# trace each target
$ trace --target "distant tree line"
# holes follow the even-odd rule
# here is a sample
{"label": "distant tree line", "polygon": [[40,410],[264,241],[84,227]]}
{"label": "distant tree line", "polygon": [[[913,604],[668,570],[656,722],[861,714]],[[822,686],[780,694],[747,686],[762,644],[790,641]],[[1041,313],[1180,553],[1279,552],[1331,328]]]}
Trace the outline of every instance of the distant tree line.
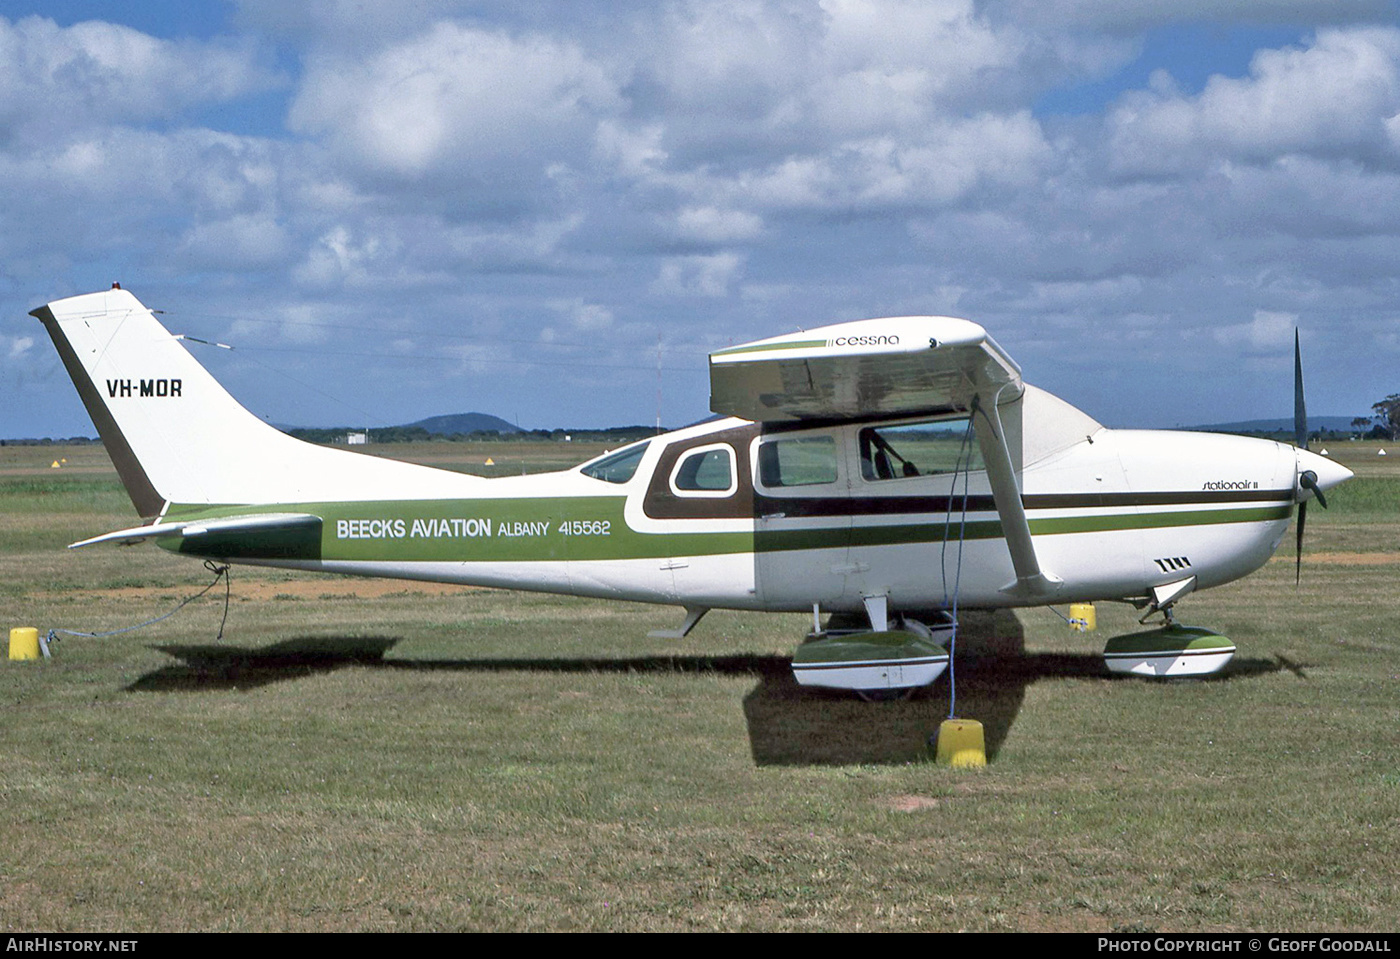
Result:
{"label": "distant tree line", "polygon": [[39,446],[62,445],[84,445],[100,443],[99,439],[95,437],[88,437],[77,436],[66,438],[22,438],[0,439],[0,447],[7,446]]}
{"label": "distant tree line", "polygon": [[[1320,442],[1338,442],[1357,439],[1358,433],[1353,420],[1353,430],[1333,429],[1312,430],[1308,435],[1309,444]],[[1254,436],[1290,444],[1295,441],[1295,434],[1290,430],[1240,430],[1237,435]],[[1361,438],[1378,438],[1369,434]]]}
{"label": "distant tree line", "polygon": [[[1351,420],[1350,431],[1335,429],[1313,431],[1309,437],[1309,441],[1337,441],[1357,438],[1395,442],[1400,436],[1400,394],[1392,394],[1372,405],[1373,414],[1369,417],[1359,416]],[[1291,441],[1295,438],[1290,431],[1260,431],[1249,435],[1258,435],[1282,441]]]}
{"label": "distant tree line", "polygon": [[1372,406],[1373,418],[1358,417],[1351,423],[1360,433],[1370,428],[1366,434],[1367,438],[1385,439],[1393,442],[1400,434],[1400,394],[1391,394]]}

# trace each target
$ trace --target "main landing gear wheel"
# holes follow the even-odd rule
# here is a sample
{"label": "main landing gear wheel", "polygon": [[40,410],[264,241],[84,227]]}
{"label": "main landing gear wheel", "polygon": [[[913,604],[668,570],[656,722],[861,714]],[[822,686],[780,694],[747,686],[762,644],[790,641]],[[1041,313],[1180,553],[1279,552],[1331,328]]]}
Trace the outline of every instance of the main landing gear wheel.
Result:
{"label": "main landing gear wheel", "polygon": [[895,628],[880,631],[831,629],[830,624],[824,632],[811,634],[795,653],[791,664],[794,677],[800,685],[851,691],[867,702],[887,702],[907,699],[936,680],[948,666],[949,656],[943,645],[952,634],[952,621],[933,628],[912,619],[903,619],[892,624]]}

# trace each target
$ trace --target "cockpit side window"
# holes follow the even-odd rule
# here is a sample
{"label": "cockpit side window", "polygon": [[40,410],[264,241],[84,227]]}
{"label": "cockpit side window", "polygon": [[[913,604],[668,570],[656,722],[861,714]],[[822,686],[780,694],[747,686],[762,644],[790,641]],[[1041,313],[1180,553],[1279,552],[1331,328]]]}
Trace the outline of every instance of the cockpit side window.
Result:
{"label": "cockpit side window", "polygon": [[862,475],[865,480],[878,481],[951,473],[958,470],[977,471],[986,469],[975,437],[968,436],[968,417],[954,419],[865,428],[858,433]]}
{"label": "cockpit side window", "polygon": [[763,486],[773,488],[819,485],[835,483],[838,477],[837,450],[834,436],[806,436],[783,439],[767,440],[760,445],[758,451],[759,478]]}
{"label": "cockpit side window", "polygon": [[602,457],[580,467],[580,472],[592,478],[615,484],[623,484],[632,479],[648,447],[648,442],[642,442]]}
{"label": "cockpit side window", "polygon": [[733,449],[726,444],[689,452],[677,465],[671,477],[672,491],[681,496],[728,496],[736,490]]}

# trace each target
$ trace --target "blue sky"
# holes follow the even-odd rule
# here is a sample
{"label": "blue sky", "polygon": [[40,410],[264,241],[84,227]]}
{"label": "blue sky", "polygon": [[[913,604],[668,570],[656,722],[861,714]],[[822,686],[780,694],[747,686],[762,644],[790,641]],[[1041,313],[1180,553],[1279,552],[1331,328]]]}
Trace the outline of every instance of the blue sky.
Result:
{"label": "blue sky", "polygon": [[233,344],[234,352],[191,347],[251,410],[277,423],[385,425],[476,409],[540,428],[653,422],[681,425],[707,415],[707,351],[804,327],[880,315],[949,314],[982,322],[1036,382],[1110,425],[1174,426],[1289,414],[1292,329],[1302,330],[1312,412],[1355,416],[1400,386],[1400,27],[1394,2],[1315,0],[968,0],[583,4],[423,2],[0,3],[0,437],[94,432],[31,307],[120,281],[180,332]]}

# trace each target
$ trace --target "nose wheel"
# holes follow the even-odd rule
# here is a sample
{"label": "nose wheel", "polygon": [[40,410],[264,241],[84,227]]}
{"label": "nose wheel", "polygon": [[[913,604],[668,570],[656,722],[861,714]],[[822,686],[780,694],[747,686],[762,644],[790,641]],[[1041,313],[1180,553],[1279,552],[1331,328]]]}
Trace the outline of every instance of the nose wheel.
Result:
{"label": "nose wheel", "polygon": [[1166,625],[1153,630],[1116,636],[1106,643],[1104,653],[1105,666],[1112,672],[1154,678],[1182,678],[1208,676],[1217,673],[1228,664],[1236,651],[1235,645],[1226,637],[1208,629],[1181,625],[1172,618],[1168,608]]}

